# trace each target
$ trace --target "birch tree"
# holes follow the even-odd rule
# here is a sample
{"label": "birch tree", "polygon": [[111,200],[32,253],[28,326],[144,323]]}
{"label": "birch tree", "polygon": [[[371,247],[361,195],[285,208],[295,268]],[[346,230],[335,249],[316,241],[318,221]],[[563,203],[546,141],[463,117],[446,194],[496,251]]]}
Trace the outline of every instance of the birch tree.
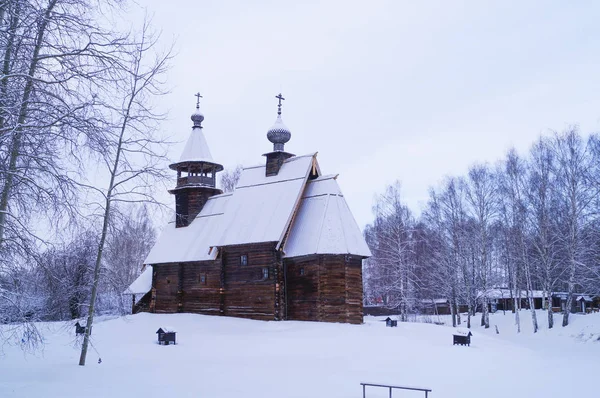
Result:
{"label": "birch tree", "polygon": [[528,229],[530,236],[532,261],[536,264],[539,271],[538,275],[547,303],[547,318],[548,328],[552,328],[554,324],[552,305],[552,294],[556,286],[558,277],[557,273],[558,259],[558,239],[554,216],[558,210],[556,206],[556,191],[551,188],[555,183],[555,177],[553,173],[555,166],[554,154],[552,150],[548,139],[541,138],[531,147],[529,159],[528,190],[527,194],[529,206]]}
{"label": "birch tree", "polygon": [[466,218],[462,198],[456,178],[450,178],[445,181],[441,194],[437,194],[434,190],[430,190],[430,198],[427,209],[424,214],[427,226],[438,233],[429,235],[434,236],[439,240],[435,246],[440,251],[434,255],[438,265],[435,279],[438,287],[442,287],[442,291],[446,291],[449,295],[450,309],[454,327],[461,323],[459,308],[459,301],[465,300],[468,304],[467,326],[470,328],[471,304],[474,300],[474,289],[465,257],[465,236]]}
{"label": "birch tree", "polygon": [[419,284],[417,278],[413,234],[414,220],[410,211],[401,201],[400,192],[400,185],[397,181],[394,185],[388,186],[384,194],[378,197],[374,210],[375,214],[375,221],[373,225],[373,230],[376,236],[377,245],[374,249],[372,261],[373,266],[371,278],[375,278],[383,294],[387,306],[399,309],[401,322],[407,321],[409,312],[414,308],[416,297],[416,291]]}
{"label": "birch tree", "polygon": [[576,128],[571,128],[560,134],[555,134],[553,142],[553,150],[556,160],[556,166],[555,170],[556,180],[555,188],[559,190],[561,200],[558,214],[562,227],[560,233],[560,243],[564,252],[565,269],[563,279],[567,289],[567,295],[563,317],[562,326],[567,326],[569,322],[569,316],[573,303],[573,296],[577,282],[578,272],[584,265],[585,253],[585,238],[584,234],[590,218],[591,206],[594,200],[592,185],[590,183],[590,172],[592,167],[589,149],[579,134]]}
{"label": "birch tree", "polygon": [[474,241],[477,251],[474,257],[474,261],[481,290],[482,318],[482,326],[489,328],[488,292],[490,288],[491,260],[491,249],[492,245],[490,231],[492,225],[495,220],[498,211],[497,192],[497,187],[494,175],[487,165],[477,165],[470,168],[468,174],[468,178],[464,180],[465,189],[469,212],[474,221],[475,232]]}
{"label": "birch tree", "polygon": [[140,40],[134,47],[127,58],[121,62],[127,66],[122,69],[124,75],[118,88],[122,100],[114,102],[115,94],[108,92],[104,104],[106,108],[113,116],[115,123],[104,126],[108,133],[102,160],[107,172],[109,181],[104,189],[89,186],[102,196],[101,219],[102,225],[94,267],[93,282],[84,338],[79,363],[81,367],[85,365],[91,330],[93,325],[94,314],[104,250],[109,228],[113,219],[113,204],[121,202],[155,202],[151,193],[157,181],[165,177],[162,163],[165,159],[163,146],[165,141],[157,136],[157,123],[164,117],[152,109],[153,98],[165,94],[163,78],[171,58],[170,51],[160,54],[156,48],[157,37],[151,35],[147,21],[145,21],[140,34]]}
{"label": "birch tree", "polygon": [[[96,119],[98,115],[94,93],[112,80],[112,70],[121,51],[124,38],[99,26],[98,2],[85,0],[4,0],[0,7],[0,53],[1,57],[0,94],[0,274],[14,275],[18,271],[29,276],[35,275],[32,264],[38,264],[38,249],[52,243],[52,236],[79,217],[77,174],[81,167],[85,149],[94,145],[103,134],[97,128]],[[0,283],[0,298],[16,304],[20,300],[11,300],[24,292],[13,289],[14,285]],[[17,313],[22,313],[21,321],[27,335],[36,336],[27,330],[35,327],[33,318],[15,308]]]}
{"label": "birch tree", "polygon": [[[526,285],[527,298],[531,314],[534,334],[538,331],[538,325],[532,293],[533,289],[533,278],[528,253],[528,248],[526,224],[528,209],[525,191],[526,187],[527,171],[525,162],[517,154],[513,148],[508,153],[499,179],[501,196],[505,203],[502,207],[504,215],[503,220],[506,225],[504,231],[510,236],[506,239],[512,243],[512,250],[509,250],[509,256],[508,261],[516,267],[513,273],[513,287],[515,291],[515,299],[519,298],[521,288],[517,282],[516,269],[523,269]],[[516,310],[516,322],[520,331],[519,314]]]}

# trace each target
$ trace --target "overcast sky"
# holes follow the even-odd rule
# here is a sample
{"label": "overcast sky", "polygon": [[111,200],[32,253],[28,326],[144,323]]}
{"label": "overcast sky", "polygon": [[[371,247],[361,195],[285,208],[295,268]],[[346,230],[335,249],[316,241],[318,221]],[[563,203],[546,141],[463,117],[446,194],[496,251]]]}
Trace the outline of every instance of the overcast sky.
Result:
{"label": "overcast sky", "polygon": [[150,0],[142,2],[153,17],[154,26],[163,32],[163,43],[175,40],[177,53],[167,79],[172,91],[159,105],[169,111],[169,120],[162,125],[166,134],[182,143],[171,148],[170,157],[177,161],[189,134],[197,90],[203,94],[204,131],[214,159],[229,169],[237,164],[252,165],[265,161],[261,155],[272,148],[265,134],[276,118],[276,94],[281,90],[285,97],[283,119],[293,135],[285,150],[299,155],[317,151],[323,174],[340,174],[338,181],[361,228],[372,220],[373,196],[397,179],[402,182],[405,201],[417,215],[426,203],[429,187],[437,185],[446,175],[462,175],[473,162],[497,162],[512,145],[523,154],[538,136],[577,123],[584,133],[597,131],[600,123],[600,2],[590,1],[300,1]]}

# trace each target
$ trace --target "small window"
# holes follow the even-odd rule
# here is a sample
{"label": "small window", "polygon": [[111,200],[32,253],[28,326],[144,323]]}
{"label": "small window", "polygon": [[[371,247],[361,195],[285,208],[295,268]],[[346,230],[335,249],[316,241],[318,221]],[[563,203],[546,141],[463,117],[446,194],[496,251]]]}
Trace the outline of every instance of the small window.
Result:
{"label": "small window", "polygon": [[269,277],[269,269],[267,267],[263,267],[265,268],[262,268],[262,275],[263,279],[268,279]]}
{"label": "small window", "polygon": [[167,278],[166,280],[167,284],[170,284],[171,280],[170,282],[170,279]]}
{"label": "small window", "polygon": [[206,284],[206,274],[201,274],[199,278],[199,282],[202,284]]}
{"label": "small window", "polygon": [[301,276],[305,275],[305,270],[303,267],[299,269],[299,273]]}
{"label": "small window", "polygon": [[244,266],[248,265],[248,256],[246,255],[241,255],[240,258],[240,265]]}

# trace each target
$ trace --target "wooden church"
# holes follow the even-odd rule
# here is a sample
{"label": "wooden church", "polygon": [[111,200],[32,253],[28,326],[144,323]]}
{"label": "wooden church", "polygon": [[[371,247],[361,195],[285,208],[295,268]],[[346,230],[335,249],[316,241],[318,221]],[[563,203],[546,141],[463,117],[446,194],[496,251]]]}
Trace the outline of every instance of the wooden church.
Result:
{"label": "wooden church", "polygon": [[185,312],[266,320],[292,320],[363,323],[363,309],[362,260],[372,255],[336,181],[337,175],[322,175],[316,153],[298,156],[285,151],[284,146],[291,138],[291,133],[282,121],[281,108],[283,98],[280,93],[276,123],[266,133],[274,149],[264,155],[266,159],[263,164],[244,168],[234,192],[224,193],[216,187],[217,175],[224,167],[212,158],[202,124],[204,117],[197,104],[190,136],[179,160],[169,166],[177,173],[176,187],[169,191],[175,198],[176,217],[164,229],[145,261],[145,270],[127,291],[133,298],[134,312],[145,311],[160,313]]}

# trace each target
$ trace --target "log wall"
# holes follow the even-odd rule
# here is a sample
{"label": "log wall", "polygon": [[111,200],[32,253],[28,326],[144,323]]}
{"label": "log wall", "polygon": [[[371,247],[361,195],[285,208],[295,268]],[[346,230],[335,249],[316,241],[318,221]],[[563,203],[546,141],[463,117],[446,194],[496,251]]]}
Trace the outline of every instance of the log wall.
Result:
{"label": "log wall", "polygon": [[[264,244],[235,246],[223,248],[218,258],[214,261],[154,265],[153,286],[149,308],[151,312],[163,313],[186,312],[214,315],[222,315],[263,320],[297,320],[352,323],[358,324],[363,322],[362,261],[357,257],[338,255],[324,255],[282,260],[273,243]],[[241,259],[242,255],[247,256],[247,264],[243,265]],[[266,268],[268,276],[263,273]]]}
{"label": "log wall", "polygon": [[285,259],[287,288],[287,299],[288,319],[297,320],[352,323],[359,324],[363,322],[362,305],[363,294],[362,289],[362,262],[360,258],[340,255],[321,255],[307,257],[300,259]]}
{"label": "log wall", "polygon": [[178,306],[178,296],[177,294],[179,282],[179,264],[165,264],[153,268],[153,286],[154,290],[153,299],[154,303],[151,306],[156,313],[172,313],[177,312]]}
{"label": "log wall", "polygon": [[[275,268],[277,261],[277,255],[274,243],[252,245],[234,246],[224,248],[222,252],[224,268],[224,315],[264,320],[271,320],[276,319],[275,311],[276,291],[276,277]],[[241,265],[241,255],[247,256],[247,265]],[[264,279],[263,274],[264,267],[268,270],[269,276]]]}

